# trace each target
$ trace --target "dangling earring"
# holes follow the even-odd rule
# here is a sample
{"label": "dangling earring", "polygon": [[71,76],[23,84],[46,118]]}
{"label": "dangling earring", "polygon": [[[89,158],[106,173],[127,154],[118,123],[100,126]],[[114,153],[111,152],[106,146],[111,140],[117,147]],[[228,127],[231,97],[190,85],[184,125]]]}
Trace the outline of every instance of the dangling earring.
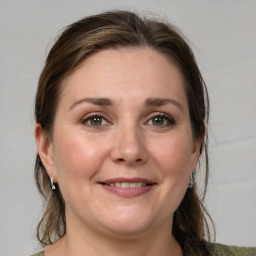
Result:
{"label": "dangling earring", "polygon": [[190,178],[189,184],[188,188],[191,189],[193,188],[194,182],[194,178],[193,173],[191,173]]}
{"label": "dangling earring", "polygon": [[56,188],[53,181],[53,177],[50,178],[51,186],[52,190],[55,190]]}

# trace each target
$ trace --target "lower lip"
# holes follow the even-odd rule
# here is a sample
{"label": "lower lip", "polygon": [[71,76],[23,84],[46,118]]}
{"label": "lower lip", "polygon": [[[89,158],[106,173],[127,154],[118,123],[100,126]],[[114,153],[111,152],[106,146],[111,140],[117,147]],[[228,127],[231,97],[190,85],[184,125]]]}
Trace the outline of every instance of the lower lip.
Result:
{"label": "lower lip", "polygon": [[152,190],[154,186],[154,185],[140,187],[134,188],[126,188],[111,186],[106,185],[102,184],[103,188],[107,190],[108,191],[121,196],[129,198],[130,197],[134,197],[142,195]]}

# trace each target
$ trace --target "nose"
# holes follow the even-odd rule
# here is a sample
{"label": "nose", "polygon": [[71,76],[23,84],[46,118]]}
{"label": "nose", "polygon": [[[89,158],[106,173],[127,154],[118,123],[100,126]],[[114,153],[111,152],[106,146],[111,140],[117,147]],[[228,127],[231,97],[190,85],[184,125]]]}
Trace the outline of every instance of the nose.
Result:
{"label": "nose", "polygon": [[114,162],[132,166],[134,165],[138,165],[142,164],[146,162],[148,158],[148,155],[146,147],[146,143],[145,139],[143,135],[139,130],[139,129],[135,127],[131,127],[121,128],[121,126],[119,130],[115,135],[115,137],[113,142],[113,146],[111,152],[111,158]]}

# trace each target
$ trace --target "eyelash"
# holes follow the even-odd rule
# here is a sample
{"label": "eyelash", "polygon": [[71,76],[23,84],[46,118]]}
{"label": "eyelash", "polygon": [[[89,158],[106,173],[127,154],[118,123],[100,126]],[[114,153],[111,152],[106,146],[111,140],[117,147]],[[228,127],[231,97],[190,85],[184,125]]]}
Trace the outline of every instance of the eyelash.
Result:
{"label": "eyelash", "polygon": [[158,118],[159,117],[165,119],[162,121],[167,121],[167,124],[159,125],[160,126],[156,125],[151,125],[157,128],[158,129],[165,128],[176,124],[175,120],[170,115],[160,112],[154,112],[149,115],[149,117],[148,121],[145,122],[145,124],[149,123],[149,121],[153,121],[154,118]]}
{"label": "eyelash", "polygon": [[[102,126],[109,125],[112,123],[107,120],[107,118],[101,113],[91,113],[82,118],[81,123],[89,127],[91,127],[97,129],[102,128]],[[166,114],[161,112],[155,112],[150,114],[148,120],[145,122],[144,123],[145,125],[149,125],[148,123],[154,119],[159,117],[165,119],[162,121],[166,122],[167,120],[167,124],[159,125],[160,126],[151,124],[158,129],[167,127],[176,124],[175,120],[169,115]],[[99,118],[101,119],[101,123],[98,125],[88,124],[87,122],[94,120],[92,119],[95,118]],[[102,122],[106,122],[106,124],[102,124]]]}
{"label": "eyelash", "polygon": [[[84,117],[83,118],[81,122],[81,123],[85,125],[93,128],[98,129],[103,126],[102,124],[98,125],[89,124],[86,122],[92,121],[94,117],[95,118],[100,118],[102,123],[103,122],[105,121],[107,124],[111,124],[110,123],[105,116],[101,113],[91,113],[89,114]],[[106,125],[105,123],[104,125]]]}

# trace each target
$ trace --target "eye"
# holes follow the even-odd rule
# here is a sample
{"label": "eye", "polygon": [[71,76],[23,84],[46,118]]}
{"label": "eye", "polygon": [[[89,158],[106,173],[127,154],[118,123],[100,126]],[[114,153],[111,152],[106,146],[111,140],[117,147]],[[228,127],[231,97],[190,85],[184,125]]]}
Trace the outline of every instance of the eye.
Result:
{"label": "eye", "polygon": [[166,114],[162,113],[153,113],[150,115],[150,119],[145,123],[148,125],[150,125],[161,128],[162,127],[167,127],[175,124],[175,123],[174,119],[170,116]]}
{"label": "eye", "polygon": [[82,123],[87,126],[95,128],[97,128],[108,124],[108,120],[107,122],[106,118],[99,114],[93,113],[88,115],[87,115],[83,118]]}

